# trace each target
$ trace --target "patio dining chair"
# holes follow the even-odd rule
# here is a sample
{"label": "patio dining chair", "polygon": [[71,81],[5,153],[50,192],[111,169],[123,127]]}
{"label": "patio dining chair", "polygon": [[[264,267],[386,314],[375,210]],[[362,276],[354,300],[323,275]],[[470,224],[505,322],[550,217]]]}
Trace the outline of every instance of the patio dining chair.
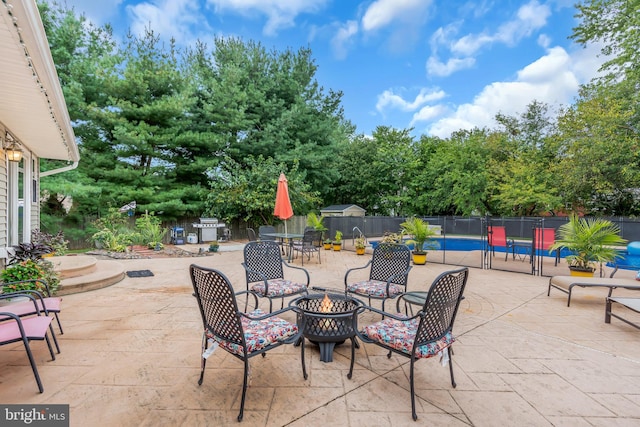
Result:
{"label": "patio dining chair", "polygon": [[255,230],[252,228],[247,228],[247,232],[248,240],[251,241],[257,241],[258,239],[256,235]]}
{"label": "patio dining chair", "polygon": [[[398,244],[390,244],[382,243],[375,248],[371,259],[365,266],[348,269],[344,277],[345,288],[347,292],[366,297],[368,298],[369,305],[371,305],[371,299],[378,299],[382,300],[382,311],[384,308],[386,299],[392,299],[406,291],[409,273],[411,269],[411,251],[406,245]],[[365,280],[350,282],[349,276],[353,273],[359,270],[364,270],[369,267],[369,277]]]}
{"label": "patio dining chair", "polygon": [[[203,323],[201,371],[198,385],[202,384],[207,359],[213,350],[219,347],[244,362],[244,377],[238,421],[242,421],[249,374],[249,359],[258,355],[265,356],[266,352],[283,344],[300,343],[302,352],[304,350],[304,342],[301,331],[296,324],[278,317],[283,313],[295,309],[290,307],[265,315],[259,308],[248,314],[239,311],[236,296],[246,294],[247,298],[252,294],[247,291],[235,292],[227,277],[219,271],[191,264],[190,269],[190,276]],[[307,378],[305,364],[302,358],[303,378]],[[253,296],[257,306],[257,297]]]}
{"label": "patio dining chair", "polygon": [[373,311],[383,315],[383,320],[365,327],[356,333],[365,343],[373,343],[387,350],[389,359],[393,353],[410,359],[410,370],[409,375],[412,411],[413,420],[417,420],[415,402],[414,365],[416,360],[433,357],[440,354],[444,363],[448,361],[452,387],[456,387],[453,371],[452,350],[451,346],[455,340],[452,331],[454,322],[467,281],[469,272],[468,267],[441,273],[433,282],[428,291],[421,310],[416,314],[410,317],[400,314],[400,306],[405,296],[411,296],[410,292],[400,296],[396,303],[397,314],[389,313],[368,307]]}
{"label": "patio dining chair", "polygon": [[302,265],[304,265],[304,259],[306,254],[308,260],[310,260],[312,254],[317,254],[318,259],[318,263],[321,263],[320,246],[322,231],[312,230],[306,230],[305,229],[303,239],[294,241],[292,247],[294,254],[300,253],[302,260]]}
{"label": "patio dining chair", "polygon": [[[548,252],[550,247],[555,243],[555,228],[534,228],[534,241],[533,245],[535,250],[541,250],[544,252],[540,255],[545,255],[545,252]],[[554,254],[555,258],[555,266],[557,266],[560,259],[560,249],[556,249]]]}
{"label": "patio dining chair", "polygon": [[45,340],[47,344],[52,360],[55,360],[55,355],[48,336],[52,318],[38,310],[35,296],[25,293],[14,293],[8,295],[4,294],[0,294],[0,299],[16,298],[18,296],[26,297],[32,305],[35,315],[28,317],[24,317],[8,311],[7,307],[0,307],[0,345],[5,345],[18,342],[22,342],[26,351],[40,394],[44,391],[43,385],[38,372],[35,359],[31,350],[30,342],[36,340]]}
{"label": "patio dining chair", "polygon": [[[244,248],[244,261],[241,265],[245,268],[247,291],[252,293],[259,297],[269,298],[269,311],[272,312],[272,300],[278,298],[282,299],[280,308],[284,307],[284,298],[299,294],[307,294],[310,280],[308,271],[301,267],[289,265],[280,254],[280,249],[277,243],[272,241],[248,242]],[[285,278],[284,267],[292,271],[296,270],[304,273],[305,281],[297,281]]]}

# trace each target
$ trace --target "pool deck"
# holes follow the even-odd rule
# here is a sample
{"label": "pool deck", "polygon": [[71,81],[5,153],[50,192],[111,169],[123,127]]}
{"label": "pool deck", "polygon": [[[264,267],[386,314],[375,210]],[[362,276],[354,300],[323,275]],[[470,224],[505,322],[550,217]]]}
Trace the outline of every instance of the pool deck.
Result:
{"label": "pool deck", "polygon": [[[46,392],[39,394],[23,348],[18,344],[0,347],[0,401],[4,404],[70,404],[70,426],[229,426],[474,426],[640,426],[640,331],[613,318],[612,324],[604,324],[605,289],[587,289],[575,294],[571,307],[566,307],[566,295],[556,291],[546,297],[548,278],[507,271],[472,269],[454,330],[457,340],[453,359],[457,388],[450,387],[449,371],[433,358],[416,363],[417,423],[411,417],[407,359],[394,355],[389,359],[381,348],[363,343],[357,351],[353,379],[346,379],[350,353],[348,345],[337,346],[333,363],[321,363],[317,346],[307,345],[308,380],[302,378],[299,347],[283,346],[251,361],[252,381],[247,393],[244,422],[237,423],[243,363],[219,349],[209,358],[203,385],[198,386],[202,324],[187,273],[190,263],[221,269],[239,291],[245,288],[241,241],[221,245],[221,252],[211,257],[119,260],[129,270],[152,270],[154,277],[128,278],[108,288],[64,296],[62,318],[65,334],[58,337],[63,351],[51,362],[44,344],[36,341],[32,345]],[[305,262],[313,284],[342,289],[346,269],[364,265],[369,258],[349,251],[322,251],[322,263]],[[425,290],[437,275],[456,266],[432,263],[412,268],[408,290]],[[361,325],[378,319],[366,313],[359,320]]]}

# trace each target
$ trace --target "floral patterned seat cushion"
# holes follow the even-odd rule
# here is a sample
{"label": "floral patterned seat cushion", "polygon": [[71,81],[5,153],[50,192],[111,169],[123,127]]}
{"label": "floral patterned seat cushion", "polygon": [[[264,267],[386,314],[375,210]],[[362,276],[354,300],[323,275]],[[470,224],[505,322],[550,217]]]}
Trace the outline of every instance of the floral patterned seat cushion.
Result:
{"label": "floral patterned seat cushion", "polygon": [[[410,355],[413,347],[415,337],[417,330],[419,319],[415,319],[403,321],[389,318],[363,328],[362,333],[365,336],[386,346]],[[449,331],[444,337],[437,341],[429,343],[421,346],[416,349],[416,358],[428,358],[434,356],[451,345],[456,340]]]}
{"label": "floral patterned seat cushion", "polygon": [[372,280],[366,280],[364,281],[356,282],[348,285],[347,290],[354,293],[380,298],[393,297],[404,291],[402,287],[392,283],[389,287],[389,296],[386,293],[387,282]]}
{"label": "floral patterned seat cushion", "polygon": [[302,292],[306,289],[306,285],[283,279],[268,280],[268,294],[265,294],[265,286],[264,282],[259,282],[251,286],[251,291],[270,298],[290,295]]}
{"label": "floral patterned seat cushion", "polygon": [[[286,340],[294,335],[299,331],[296,325],[289,322],[276,316],[260,320],[252,320],[245,317],[241,317],[241,322],[247,347],[248,354],[261,350],[275,343]],[[221,347],[234,354],[244,356],[244,350],[241,345],[227,341],[213,335],[210,331],[206,331],[207,338],[217,341]],[[259,317],[265,314],[261,309],[256,309],[248,315],[255,317]]]}

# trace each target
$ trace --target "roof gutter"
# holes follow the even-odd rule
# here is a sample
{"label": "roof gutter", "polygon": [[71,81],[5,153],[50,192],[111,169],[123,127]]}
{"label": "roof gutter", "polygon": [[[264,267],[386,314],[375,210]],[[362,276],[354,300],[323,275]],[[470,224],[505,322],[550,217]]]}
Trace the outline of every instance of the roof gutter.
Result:
{"label": "roof gutter", "polygon": [[43,177],[53,175],[64,172],[72,170],[77,168],[79,162],[74,160],[73,164],[60,168],[50,170],[43,172],[40,173],[40,177]]}

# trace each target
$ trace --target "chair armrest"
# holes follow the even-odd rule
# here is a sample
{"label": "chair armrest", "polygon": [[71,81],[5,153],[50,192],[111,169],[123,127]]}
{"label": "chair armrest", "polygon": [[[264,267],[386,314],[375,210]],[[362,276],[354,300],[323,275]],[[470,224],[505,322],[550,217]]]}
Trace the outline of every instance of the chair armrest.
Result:
{"label": "chair armrest", "polygon": [[357,270],[361,270],[365,269],[371,265],[372,261],[373,260],[369,260],[366,265],[365,265],[361,267],[354,267],[350,269],[347,270],[344,277],[344,282],[346,288],[348,285],[348,277],[350,273]]}
{"label": "chair armrest", "polygon": [[399,277],[409,276],[408,275],[409,273],[412,268],[412,266],[409,266],[405,271],[399,274],[394,275],[390,276],[388,280],[387,281],[387,287],[393,282],[394,284],[393,280]]}
{"label": "chair armrest", "polygon": [[306,277],[306,285],[308,286],[310,282],[310,277],[308,272],[305,268],[288,264],[285,260],[282,261],[285,266],[289,268],[294,269],[300,270],[304,272]]}
{"label": "chair armrest", "polygon": [[255,310],[258,306],[258,298],[256,294],[247,290],[242,291],[236,292],[234,293],[236,297],[244,294],[251,295],[253,296],[254,300],[254,308]]}

